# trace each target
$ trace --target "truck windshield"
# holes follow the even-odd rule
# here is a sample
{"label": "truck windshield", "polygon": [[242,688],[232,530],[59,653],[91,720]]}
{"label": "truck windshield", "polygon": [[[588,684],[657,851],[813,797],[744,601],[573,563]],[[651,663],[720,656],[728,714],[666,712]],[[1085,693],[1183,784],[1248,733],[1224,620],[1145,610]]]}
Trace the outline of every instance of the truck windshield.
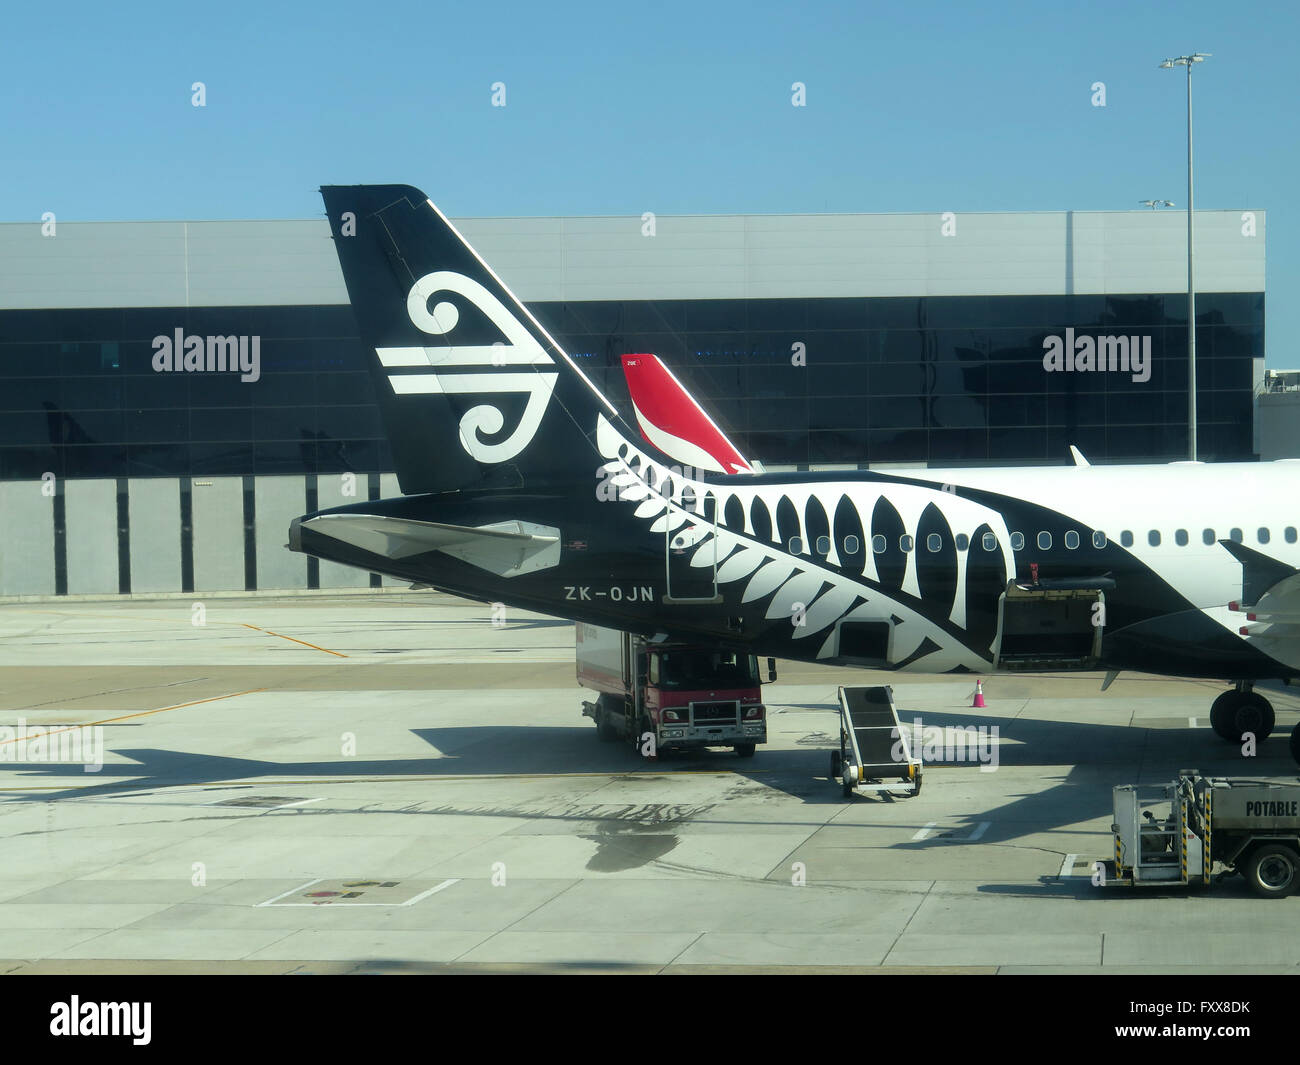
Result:
{"label": "truck windshield", "polygon": [[704,688],[725,689],[756,687],[760,684],[756,656],[720,651],[692,650],[660,652],[660,688],[669,691],[691,690]]}

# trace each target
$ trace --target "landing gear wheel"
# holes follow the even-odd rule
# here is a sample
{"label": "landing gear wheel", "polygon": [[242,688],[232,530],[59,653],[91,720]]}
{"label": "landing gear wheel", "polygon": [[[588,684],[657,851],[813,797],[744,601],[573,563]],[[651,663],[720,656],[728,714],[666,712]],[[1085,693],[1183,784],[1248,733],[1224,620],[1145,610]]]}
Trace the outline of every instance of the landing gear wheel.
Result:
{"label": "landing gear wheel", "polygon": [[756,747],[756,743],[745,743],[743,744],[737,744],[734,749],[738,756],[744,758],[750,758],[754,755]]}
{"label": "landing gear wheel", "polygon": [[1255,692],[1232,689],[1221,694],[1212,705],[1210,714],[1212,727],[1216,734],[1231,743],[1241,743],[1246,733],[1252,733],[1257,744],[1263,742],[1271,733],[1275,723],[1274,709],[1267,699]]}
{"label": "landing gear wheel", "polygon": [[[841,752],[837,750],[830,753],[830,766],[829,779],[836,780],[840,777],[842,770],[842,759]],[[1300,726],[1296,726],[1299,732]]]}
{"label": "landing gear wheel", "polygon": [[844,798],[849,799],[853,797],[855,790],[854,786],[850,784],[842,784],[842,794]]}
{"label": "landing gear wheel", "polygon": [[1255,850],[1248,861],[1244,875],[1253,893],[1264,898],[1281,898],[1291,893],[1300,878],[1300,854],[1285,845],[1269,844]]}

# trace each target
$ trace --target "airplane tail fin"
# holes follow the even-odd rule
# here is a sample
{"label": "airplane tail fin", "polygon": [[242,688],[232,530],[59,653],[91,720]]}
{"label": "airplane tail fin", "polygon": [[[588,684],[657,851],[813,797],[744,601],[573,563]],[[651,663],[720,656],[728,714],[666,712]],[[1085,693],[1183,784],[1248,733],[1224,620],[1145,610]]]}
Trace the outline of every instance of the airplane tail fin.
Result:
{"label": "airplane tail fin", "polygon": [[637,422],[645,440],[676,461],[699,469],[728,474],[762,472],[761,465],[746,459],[663,362],[654,354],[624,354],[621,359]]}
{"label": "airplane tail fin", "polygon": [[589,477],[600,462],[594,441],[602,417],[628,440],[632,434],[613,406],[425,194],[406,185],[322,186],[321,193],[362,341],[372,353],[370,367],[403,494],[450,491],[474,486],[537,486]]}

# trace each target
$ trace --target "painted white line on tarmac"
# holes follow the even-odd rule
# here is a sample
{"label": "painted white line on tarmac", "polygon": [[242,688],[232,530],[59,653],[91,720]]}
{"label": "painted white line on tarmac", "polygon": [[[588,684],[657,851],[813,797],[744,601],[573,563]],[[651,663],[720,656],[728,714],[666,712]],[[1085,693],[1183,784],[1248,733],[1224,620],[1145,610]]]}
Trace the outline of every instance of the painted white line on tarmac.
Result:
{"label": "painted white line on tarmac", "polygon": [[445,880],[440,884],[424,892],[401,904],[404,906],[409,906],[418,902],[459,882],[459,878],[454,878]]}
{"label": "painted white line on tarmac", "polygon": [[289,890],[269,900],[257,904],[257,906],[262,907],[271,905],[288,896],[302,891],[309,887],[322,882],[323,878],[317,878],[295,888]]}

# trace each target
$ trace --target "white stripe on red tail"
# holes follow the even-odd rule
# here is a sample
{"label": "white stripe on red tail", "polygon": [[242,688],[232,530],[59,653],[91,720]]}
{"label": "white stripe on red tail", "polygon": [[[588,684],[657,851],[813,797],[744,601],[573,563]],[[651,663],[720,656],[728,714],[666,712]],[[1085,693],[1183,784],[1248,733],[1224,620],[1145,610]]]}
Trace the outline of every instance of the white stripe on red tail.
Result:
{"label": "white stripe on red tail", "polygon": [[624,354],[622,360],[630,396],[641,433],[649,443],[676,461],[699,469],[728,474],[761,472],[761,467],[747,460],[659,358],[652,354]]}

